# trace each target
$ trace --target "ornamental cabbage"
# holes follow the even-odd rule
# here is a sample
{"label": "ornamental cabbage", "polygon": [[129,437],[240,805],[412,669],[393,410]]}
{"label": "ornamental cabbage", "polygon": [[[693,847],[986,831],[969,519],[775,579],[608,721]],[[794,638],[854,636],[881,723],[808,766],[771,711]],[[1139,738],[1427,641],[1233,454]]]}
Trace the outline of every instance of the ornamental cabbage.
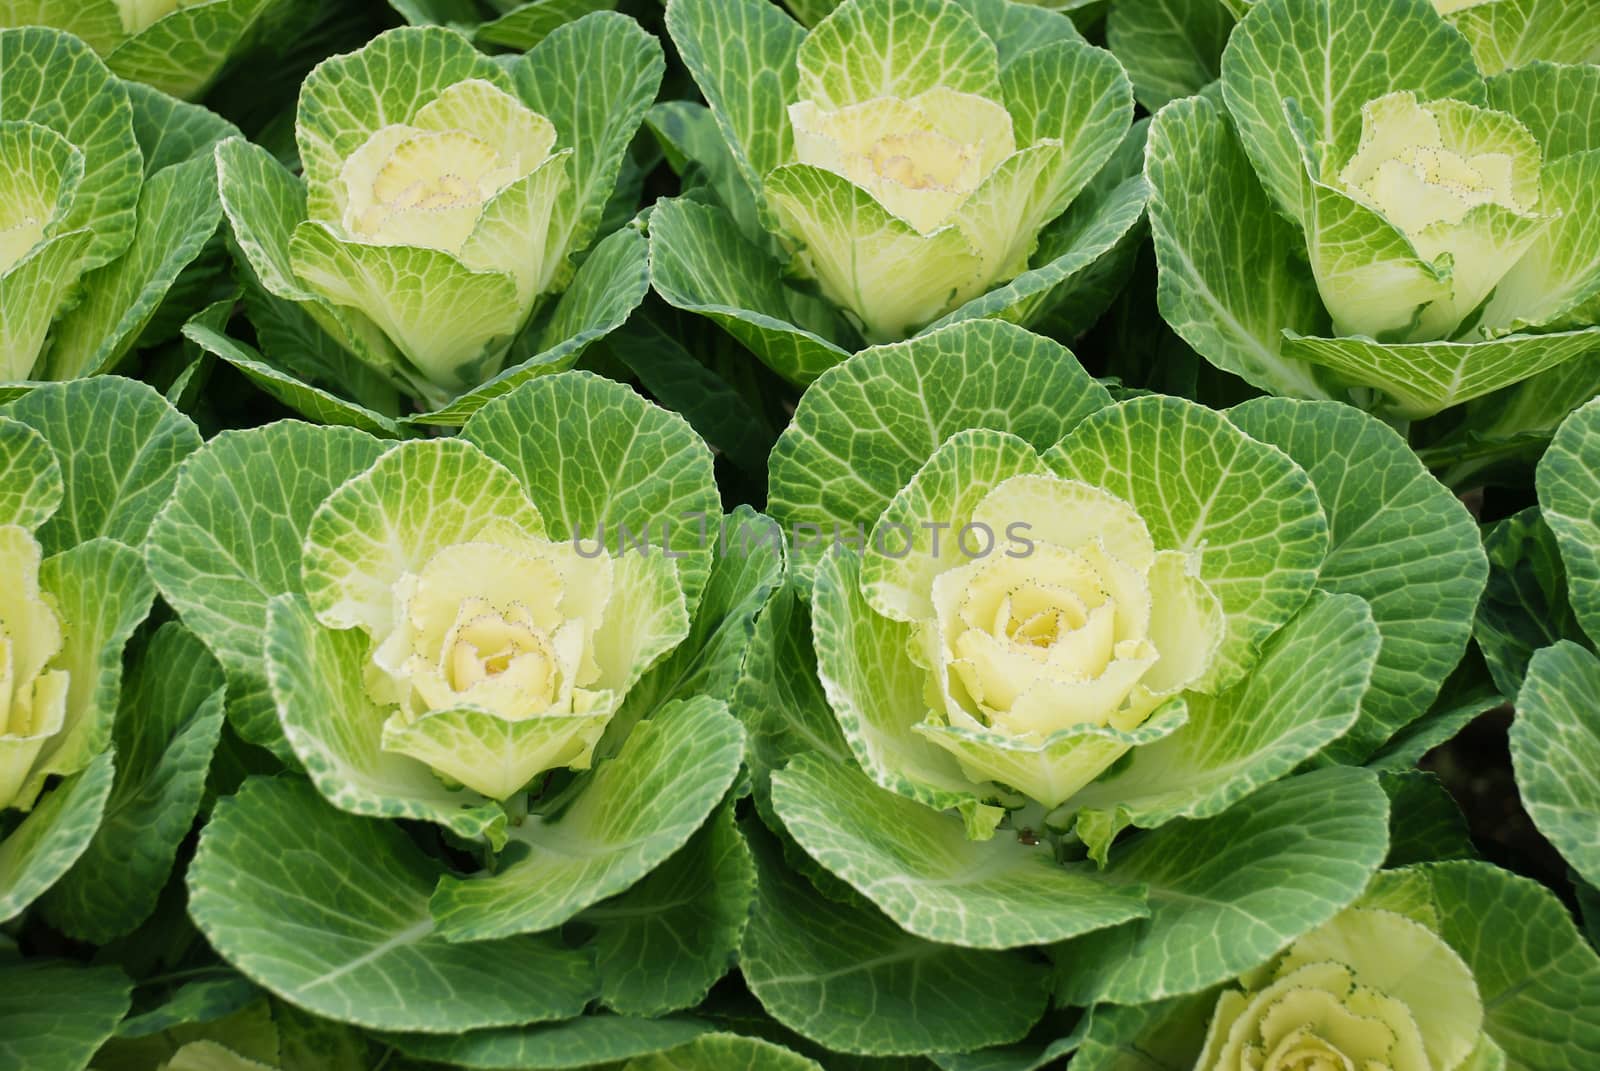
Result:
{"label": "ornamental cabbage", "polygon": [[[1141,211],[1143,187],[1116,188],[1124,177],[1113,158],[1129,133],[1133,99],[1126,76],[1109,52],[1089,46],[1064,16],[999,0],[845,0],[808,32],[773,5],[752,0],[673,0],[667,27],[708,102],[727,159],[710,155],[711,120],[693,106],[663,105],[651,122],[676,157],[689,156],[719,178],[712,186],[721,208],[679,200],[660,205],[652,213],[653,283],[669,302],[714,317],[787,378],[807,382],[861,344],[901,340],[942,319],[1002,314],[1030,320],[1048,313],[1074,290],[1076,276],[1122,239]],[[694,263],[708,243],[739,267],[731,272]],[[1083,194],[1081,218],[1052,228]],[[749,55],[730,55],[727,40],[752,40]],[[1104,168],[1110,176],[1085,193]]]}
{"label": "ornamental cabbage", "polygon": [[[493,62],[458,32],[438,27],[402,28],[380,35],[361,49],[320,64],[304,82],[296,126],[304,184],[259,148],[239,140],[222,145],[217,154],[223,201],[242,259],[267,293],[260,297],[272,319],[308,318],[361,373],[319,386],[363,400],[351,382],[375,376],[437,409],[453,402],[447,422],[457,423],[489,397],[506,392],[527,376],[568,367],[586,344],[616,325],[642,294],[642,246],[621,232],[600,246],[578,273],[575,259],[594,239],[625,150],[661,75],[660,47],[629,19],[602,12],[564,27],[509,64]],[[312,388],[214,338],[205,343],[303,409]],[[384,423],[392,411],[351,420],[361,427]],[[304,367],[297,354],[279,352],[284,368]],[[323,393],[324,406],[347,406]],[[555,299],[570,289],[570,304]]]}
{"label": "ornamental cabbage", "polygon": [[1482,1032],[1483,1008],[1474,976],[1458,954],[1437,934],[1423,924],[1387,910],[1355,906],[1293,943],[1286,951],[1244,981],[1242,989],[1229,989],[1219,997],[1196,1071],[1294,1071],[1359,1068],[1365,1071],[1458,1071],[1473,1052]]}
{"label": "ornamental cabbage", "polygon": [[1306,5],[1284,0],[1259,0],[1233,30],[1222,58],[1220,88],[1167,106],[1153,126],[1147,157],[1162,314],[1187,342],[1213,363],[1277,394],[1374,400],[1399,417],[1415,419],[1504,387],[1600,346],[1600,267],[1591,256],[1600,201],[1600,141],[1557,120],[1594,95],[1596,69],[1532,63],[1485,79],[1465,38],[1426,0],[1377,5],[1338,0]]}
{"label": "ornamental cabbage", "polygon": [[40,546],[28,530],[16,525],[0,526],[0,810],[13,807],[28,811],[43,784],[43,775],[33,776],[34,765],[45,745],[62,731],[65,719],[69,672],[50,666],[62,650],[62,623],[48,596],[39,589]]}

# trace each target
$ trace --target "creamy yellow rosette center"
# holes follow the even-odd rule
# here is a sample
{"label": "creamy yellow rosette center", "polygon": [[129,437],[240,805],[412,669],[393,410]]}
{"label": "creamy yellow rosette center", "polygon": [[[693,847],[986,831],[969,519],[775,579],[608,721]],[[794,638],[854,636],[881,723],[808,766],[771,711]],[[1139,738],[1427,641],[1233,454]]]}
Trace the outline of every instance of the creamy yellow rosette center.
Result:
{"label": "creamy yellow rosette center", "polygon": [[34,801],[22,793],[37,758],[46,743],[63,729],[70,675],[64,670],[46,668],[61,651],[63,636],[60,618],[39,585],[40,547],[28,531],[15,525],[0,526],[0,810],[12,807],[29,809]]}

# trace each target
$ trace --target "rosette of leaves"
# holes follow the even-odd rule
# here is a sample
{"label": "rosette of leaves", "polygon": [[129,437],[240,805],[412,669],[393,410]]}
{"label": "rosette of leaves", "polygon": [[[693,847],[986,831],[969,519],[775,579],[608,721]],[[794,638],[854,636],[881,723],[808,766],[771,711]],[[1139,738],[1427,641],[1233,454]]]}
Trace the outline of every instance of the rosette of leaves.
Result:
{"label": "rosette of leaves", "polygon": [[[101,941],[131,931],[150,914],[193,817],[220,717],[220,681],[185,693],[187,635],[141,642],[125,689],[124,648],[150,611],[155,592],[139,552],[153,518],[177,479],[177,466],[201,442],[193,425],[145,385],[112,376],[43,386],[0,408],[0,594],[0,905],[0,920],[10,920],[36,902],[52,925],[78,939]],[[149,681],[142,653],[159,647],[171,681]]]}
{"label": "rosette of leaves", "polygon": [[[380,1030],[443,1034],[575,1018],[594,1000],[616,1012],[652,1016],[694,1005],[727,969],[749,908],[750,858],[724,799],[740,767],[744,734],[725,706],[755,612],[782,577],[782,555],[720,556],[711,454],[685,423],[618,384],[576,371],[536,379],[479,410],[458,436],[389,444],[354,429],[285,422],[217,436],[187,466],[150,539],[149,566],[165,597],[214,652],[229,680],[227,717],[241,738],[275,752],[295,774],[253,778],[217,806],[188,875],[191,914],[212,945],[250,979],[297,1005],[330,1018]],[[425,1011],[414,1001],[414,978],[438,980]],[[731,527],[771,524],[746,510],[727,519]],[[424,824],[414,838],[394,818]],[[234,507],[243,494],[257,503],[247,514]]]}
{"label": "rosette of leaves", "polygon": [[356,52],[324,61],[304,83],[296,125],[304,182],[255,145],[235,139],[216,149],[222,201],[249,285],[246,297],[266,358],[198,323],[190,337],[237,366],[272,394],[318,419],[393,432],[397,391],[420,400],[426,422],[459,424],[482,404],[533,376],[569,367],[588,344],[622,323],[647,288],[645,239],[630,227],[600,237],[600,224],[627,146],[659,84],[663,64],[658,43],[624,15],[599,13],[564,27],[526,54],[501,65],[482,54],[460,33],[439,27],[403,28],[384,33]]}
{"label": "rosette of leaves", "polygon": [[51,26],[71,33],[89,44],[119,77],[140,82],[181,98],[193,99],[201,95],[222,72],[235,54],[250,44],[263,22],[283,0],[0,0],[0,26]]}
{"label": "rosette of leaves", "polygon": [[1507,552],[1497,564],[1493,593],[1506,596],[1484,605],[1477,635],[1503,690],[1517,707],[1510,742],[1517,783],[1525,806],[1535,824],[1586,882],[1600,885],[1600,726],[1594,707],[1600,695],[1600,660],[1594,653],[1600,632],[1600,401],[1591,401],[1564,421],[1537,469],[1538,510],[1508,518],[1491,540]]}
{"label": "rosette of leaves", "polygon": [[[742,965],[748,984],[775,1018],[825,1045],[854,1053],[958,1052],[1017,1041],[1038,1021],[1050,988],[1058,1004],[1129,1003],[1202,990],[1253,966],[1357,897],[1387,851],[1386,800],[1372,773],[1347,766],[1295,774],[1311,765],[1365,760],[1426,709],[1464,649],[1487,566],[1471,518],[1386,425],[1345,405],[1265,398],[1222,414],[1181,399],[1152,395],[1116,402],[1061,346],[1006,323],[970,322],[860,353],[809,389],[770,461],[771,512],[792,536],[801,600],[769,609],[735,706],[750,729],[753,785],[760,812],[793,843],[767,855]],[[844,1010],[870,998],[885,1009],[865,1026]],[[1053,980],[1022,949],[1051,945]],[[849,996],[834,991],[835,974],[851,975]]]}
{"label": "rosette of leaves", "polygon": [[710,317],[784,377],[805,384],[867,342],[897,341],[937,324],[993,316],[1031,324],[1053,314],[1078,330],[1096,315],[1121,283],[1145,196],[1135,165],[1144,126],[1130,130],[1132,103],[1127,77],[1110,54],[1087,44],[1064,15],[1000,0],[849,0],[808,32],[775,5],[755,0],[677,0],[668,7],[667,29],[710,107],[668,103],[652,112],[651,125],[692,188],[688,196],[655,205],[650,218],[653,286],[669,304]]}
{"label": "rosette of leaves", "polygon": [[1520,381],[1599,347],[1600,264],[1592,258],[1600,182],[1600,127],[1582,118],[1600,83],[1600,68],[1537,63],[1485,77],[1465,37],[1425,0],[1376,5],[1350,0],[1260,0],[1233,30],[1222,58],[1220,88],[1166,106],[1153,126],[1146,159],[1162,314],[1184,340],[1215,365],[1273,393],[1305,397],[1356,396],[1403,418],[1421,418]]}
{"label": "rosette of leaves", "polygon": [[198,258],[222,218],[209,147],[236,131],[215,115],[139,84],[122,82],[77,38],[52,28],[0,29],[0,156],[6,160],[4,197],[0,197],[0,398],[16,396],[29,381],[73,379],[111,369],[142,341],[175,329],[169,321],[188,315],[162,306],[182,271]]}
{"label": "rosette of leaves", "polygon": [[466,34],[480,47],[525,51],[535,46],[558,27],[592,12],[615,9],[617,0],[389,0],[391,6],[412,25],[444,25]]}
{"label": "rosette of leaves", "polygon": [[[1106,18],[1107,44],[1128,71],[1140,103],[1153,112],[1170,101],[1196,94],[1219,77],[1221,58],[1231,30],[1252,5],[1252,0],[1113,0]],[[1487,76],[1539,61],[1567,64],[1600,62],[1600,25],[1582,15],[1582,0],[1434,0],[1434,7],[1468,39],[1480,70]]]}
{"label": "rosette of leaves", "polygon": [[1600,1054],[1600,959],[1578,932],[1566,910],[1548,889],[1486,863],[1459,860],[1382,872],[1360,900],[1238,979],[1204,993],[1136,1008],[1097,1007],[1073,1059],[1073,1067],[1090,1071],[1129,1068],[1129,1053],[1141,1053],[1140,1066],[1200,1071],[1299,1071],[1303,1068],[1365,1067],[1374,1071],[1563,1071],[1586,1066]]}

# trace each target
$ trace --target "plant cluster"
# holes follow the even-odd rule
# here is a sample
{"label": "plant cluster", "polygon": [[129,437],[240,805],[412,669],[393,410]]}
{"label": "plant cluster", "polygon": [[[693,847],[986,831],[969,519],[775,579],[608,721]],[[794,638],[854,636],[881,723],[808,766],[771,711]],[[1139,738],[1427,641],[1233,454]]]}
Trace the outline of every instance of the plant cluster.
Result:
{"label": "plant cluster", "polygon": [[52,1071],[1593,1071],[1600,1053],[1600,20],[1591,0],[542,0],[0,0],[0,1070]]}

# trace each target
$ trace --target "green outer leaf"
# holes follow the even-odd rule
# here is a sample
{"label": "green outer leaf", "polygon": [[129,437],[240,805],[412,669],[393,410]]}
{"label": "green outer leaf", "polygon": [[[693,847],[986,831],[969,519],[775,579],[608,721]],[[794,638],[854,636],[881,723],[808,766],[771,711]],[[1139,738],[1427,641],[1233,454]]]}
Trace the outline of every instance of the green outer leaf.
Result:
{"label": "green outer leaf", "polygon": [[1586,1071],[1600,1059],[1600,958],[1585,942],[1562,904],[1545,887],[1482,862],[1463,861],[1418,868],[1427,878],[1437,930],[1471,967],[1485,1006],[1485,1032],[1506,1051],[1508,1071]]}
{"label": "green outer leaf", "polygon": [[37,533],[47,555],[103,535],[135,547],[144,542],[149,525],[176,485],[178,465],[201,445],[195,425],[146,384],[117,377],[101,376],[86,380],[40,386],[8,405],[0,414],[32,426],[49,440],[60,464],[65,492],[62,506]]}
{"label": "green outer leaf", "polygon": [[221,432],[184,465],[171,497],[154,522],[146,548],[147,566],[164,597],[214,653],[228,675],[228,719],[247,741],[288,753],[267,683],[262,647],[271,596],[301,592],[301,548],[312,513],[334,488],[371,465],[383,451],[382,443],[356,431],[280,421],[259,429]]}
{"label": "green outer leaf", "polygon": [[109,52],[127,35],[114,0],[4,0],[1,18],[8,26],[57,26],[79,37],[101,54]]}
{"label": "green outer leaf", "polygon": [[668,0],[665,25],[681,57],[709,105],[740,172],[761,203],[762,180],[769,171],[794,159],[793,138],[786,112],[787,105],[798,98],[798,54],[807,32],[776,5],[765,0]]}
{"label": "green outer leaf", "polygon": [[1256,398],[1229,411],[1229,419],[1252,437],[1279,447],[1305,469],[1317,491],[1330,525],[1330,548],[1317,579],[1321,590],[1358,595],[1368,603],[1383,641],[1359,721],[1330,751],[1343,761],[1364,761],[1378,746],[1426,710],[1463,653],[1471,634],[1473,614],[1487,578],[1488,566],[1474,520],[1458,499],[1430,475],[1404,440],[1377,419],[1338,403]]}
{"label": "green outer leaf", "polygon": [[1579,409],[1562,424],[1538,468],[1536,483],[1543,516],[1555,536],[1565,564],[1572,608],[1589,638],[1600,643],[1600,398]]}
{"label": "green outer leaf", "polygon": [[1144,173],[1152,189],[1149,211],[1159,272],[1157,299],[1161,315],[1184,340],[1215,366],[1267,391],[1301,397],[1327,398],[1332,395],[1313,369],[1285,354],[1281,333],[1286,327],[1308,335],[1327,332],[1329,320],[1307,264],[1302,234],[1276,213],[1214,93],[1169,103],[1152,123]]}
{"label": "green outer leaf", "polygon": [[465,878],[443,875],[429,905],[440,935],[451,942],[470,942],[549,930],[610,895],[624,892],[685,845],[725,794],[737,775],[743,748],[743,730],[720,701],[703,697],[670,705],[634,729],[616,757],[600,765],[576,801],[553,820],[530,818],[511,832],[512,849],[494,873]]}
{"label": "green outer leaf", "polygon": [[601,524],[611,540],[625,523],[636,537],[648,525],[652,548],[661,548],[663,523],[691,616],[697,607],[711,569],[711,548],[701,540],[698,519],[708,522],[721,515],[710,451],[682,418],[650,404],[627,387],[582,371],[533,380],[481,409],[462,429],[462,438],[511,470],[538,505],[551,539],[581,538],[592,545]]}
{"label": "green outer leaf", "polygon": [[849,0],[840,4],[808,34],[797,55],[799,78],[795,99],[812,101],[827,111],[881,97],[910,98],[937,87],[999,100],[1000,94],[998,51],[973,17],[959,5],[929,0]]}
{"label": "green outer leaf", "polygon": [[295,778],[249,779],[235,796],[218,802],[188,873],[190,915],[215,948],[250,978],[310,1012],[368,1028],[443,1033],[572,1017],[595,993],[594,971],[587,956],[535,938],[515,938],[461,947],[442,941],[425,904],[440,871],[395,825],[345,815],[327,806],[310,786]]}
{"label": "green outer leaf", "polygon": [[610,10],[615,6],[615,0],[532,0],[514,7],[498,18],[482,23],[473,34],[475,44],[504,47],[518,52],[530,50],[557,28],[593,11]]}
{"label": "green outer leaf", "polygon": [[1260,964],[1301,934],[1328,920],[1359,896],[1387,853],[1388,802],[1374,774],[1357,768],[1335,767],[1278,781],[1221,815],[1203,822],[1175,821],[1137,838],[1112,856],[1108,880],[1148,885],[1151,919],[1079,938],[1055,947],[1058,1002],[1085,1006],[1100,1000],[1125,1005],[1197,992]]}
{"label": "green outer leaf", "polygon": [[59,506],[64,496],[61,468],[45,437],[28,425],[0,415],[0,524],[14,524],[32,531],[46,522]]}
{"label": "green outer leaf", "polygon": [[1430,710],[1391,739],[1366,763],[1367,767],[1382,772],[1403,772],[1414,768],[1426,753],[1454,738],[1467,725],[1482,715],[1504,704],[1504,698],[1486,685],[1469,687],[1463,696],[1443,696]]}
{"label": "green outer leaf", "polygon": [[1107,45],[1130,74],[1139,102],[1153,114],[1170,101],[1193,95],[1219,77],[1222,52],[1235,21],[1224,0],[1118,0],[1110,6],[1106,24]]}
{"label": "green outer leaf", "polygon": [[130,1005],[131,982],[115,967],[85,967],[67,961],[33,960],[0,964],[0,1062],[19,1071],[79,1071],[89,1063],[100,1044],[109,1038]]}
{"label": "green outer leaf", "polygon": [[351,814],[372,817],[403,817],[435,822],[468,839],[483,837],[496,847],[503,842],[506,816],[497,804],[467,789],[447,789],[425,763],[382,747],[383,727],[387,712],[371,700],[364,679],[371,643],[360,629],[335,630],[322,627],[301,595],[281,594],[268,599],[263,637],[265,645],[264,668],[284,736],[316,787],[330,804]]}
{"label": "green outer leaf", "polygon": [[862,893],[906,931],[932,941],[974,948],[1006,948],[1061,940],[1148,915],[1140,888],[1107,886],[1084,864],[1061,866],[1054,861],[1048,844],[1025,845],[1007,832],[986,841],[969,840],[961,821],[884,790],[853,768],[815,755],[801,754],[773,777],[774,805],[786,830],[815,858]]}
{"label": "green outer leaf", "polygon": [[1389,852],[1384,867],[1401,867],[1418,863],[1477,858],[1466,819],[1449,791],[1434,773],[1418,770],[1380,774],[1380,780],[1390,801],[1391,824]]}
{"label": "green outer leaf", "polygon": [[610,1063],[665,1050],[690,1041],[710,1029],[709,1025],[690,1019],[647,1019],[608,1015],[585,1015],[562,1023],[532,1027],[471,1032],[452,1036],[401,1035],[386,1039],[412,1057],[483,1071],[560,1071]]}
{"label": "green outer leaf", "polygon": [[216,170],[210,157],[202,156],[162,170],[145,183],[140,192],[137,227],[127,252],[116,261],[83,277],[84,299],[57,322],[49,352],[49,378],[72,379],[113,368],[133,347],[180,273],[199,256],[220,224],[222,213],[216,190]]}
{"label": "green outer leaf", "polygon": [[657,293],[674,307],[709,317],[785,379],[807,384],[848,357],[850,351],[834,341],[846,336],[846,329],[828,304],[784,284],[779,263],[741,235],[733,219],[717,206],[701,204],[678,197],[657,202],[651,213],[651,282]]}
{"label": "green outer leaf", "polygon": [[[849,534],[859,525],[868,530],[895,495],[949,436],[966,428],[985,427],[1014,434],[1042,451],[1059,440],[1085,417],[1110,403],[1110,394],[1086,374],[1068,349],[1008,323],[982,320],[953,325],[907,341],[867,350],[824,375],[802,398],[790,427],[781,435],[769,461],[769,510],[793,539],[798,525],[816,525],[830,538],[836,525]],[[817,558],[796,553],[793,566],[805,590],[814,580]]]}
{"label": "green outer leaf", "polygon": [[[659,42],[629,17],[611,12],[595,12],[554,30],[529,53],[508,67],[522,100],[553,123],[558,134],[556,151],[569,147],[573,153],[566,170],[570,180],[558,196],[551,223],[551,250],[567,256],[587,249],[615,186],[625,153],[657,93],[665,67]],[[562,287],[570,276],[570,270],[558,274],[555,284]]]}
{"label": "green outer leaf", "polygon": [[0,31],[0,121],[31,120],[55,130],[85,154],[85,173],[67,212],[54,229],[57,234],[86,229],[92,233],[77,272],[105,264],[119,256],[133,238],[140,185],[141,157],[134,133],[127,91],[80,39],[60,31],[36,25]]}
{"label": "green outer leaf", "polygon": [[1546,161],[1583,151],[1600,149],[1600,68],[1592,63],[1579,66],[1565,66],[1542,62],[1535,62],[1496,74],[1488,82],[1490,104],[1494,109],[1511,113],[1527,127],[1541,146]]}
{"label": "green outer leaf", "polygon": [[218,77],[233,51],[244,42],[259,20],[274,6],[271,0],[212,0],[175,9],[117,47],[106,58],[107,63],[120,77],[150,84],[175,96],[191,98],[199,95]]}
{"label": "green outer leaf", "polygon": [[1316,592],[1301,611],[1267,642],[1260,661],[1243,681],[1217,696],[1188,695],[1189,723],[1171,735],[1133,750],[1129,760],[1083,790],[1065,805],[1091,811],[1079,818],[1104,816],[1114,830],[1130,823],[1151,830],[1177,817],[1201,819],[1220,814],[1261,787],[1291,772],[1349,731],[1361,715],[1379,648],[1379,634],[1367,605],[1357,597]]}
{"label": "green outer leaf", "polygon": [[1511,756],[1522,801],[1538,829],[1589,884],[1600,883],[1600,723],[1595,716],[1600,707],[1600,660],[1580,645],[1564,640],[1535,654],[1516,702],[1517,716],[1510,732]]}
{"label": "green outer leaf", "polygon": [[1214,411],[1183,399],[1155,396],[1127,400],[1088,416],[1044,457],[1063,476],[1080,479],[1129,502],[1146,522],[1157,549],[1177,549],[1193,554],[1199,574],[1220,602],[1227,618],[1227,631],[1207,681],[1221,687],[1240,679],[1248,670],[1263,642],[1299,609],[1310,592],[1328,552],[1328,523],[1308,474],[1277,448],[1250,438]]}
{"label": "green outer leaf", "polygon": [[101,537],[43,560],[39,577],[41,589],[52,597],[65,628],[62,649],[51,664],[70,673],[65,722],[62,731],[45,743],[35,763],[31,781],[35,789],[48,773],[72,774],[88,765],[110,743],[121,683],[123,648],[135,629],[149,615],[156,592],[137,553],[122,544]]}
{"label": "green outer leaf", "polygon": [[0,923],[13,919],[64,875],[86,850],[102,815],[113,781],[113,762],[110,750],[99,754],[84,770],[57,784],[0,844]]}
{"label": "green outer leaf", "polygon": [[1190,1071],[1200,1055],[1208,1023],[1215,1008],[1218,990],[1209,990],[1198,994],[1140,1006],[1099,1005],[1090,1010],[1088,1028],[1074,1057],[1074,1071]]}
{"label": "green outer leaf", "polygon": [[780,862],[778,848],[767,833],[750,832],[758,864],[758,897],[743,946],[741,965],[747,984],[771,1016],[802,1035],[839,1052],[884,1055],[966,1050],[1019,1040],[1045,1009],[1045,977],[1040,965],[1020,952],[970,950],[936,944],[909,935],[872,908],[828,901]]}
{"label": "green outer leaf", "polygon": [[1342,166],[1358,148],[1362,123],[1361,104],[1390,92],[1411,89],[1421,100],[1458,99],[1480,105],[1487,103],[1483,81],[1466,40],[1435,11],[1432,0],[1396,0],[1376,5],[1360,0],[1257,0],[1230,37],[1221,68],[1221,89],[1249,157],[1279,212],[1292,219],[1301,218],[1306,170],[1283,101],[1292,98],[1332,166]]}
{"label": "green outer leaf", "polygon": [[222,723],[224,679],[222,671],[199,640],[177,623],[168,623],[155,634],[125,686],[115,734],[118,768],[104,816],[85,854],[47,894],[41,905],[55,927],[78,939],[103,944],[134,930],[149,917],[171,872],[180,841],[188,834],[200,805],[210,761]]}
{"label": "green outer leaf", "polygon": [[578,921],[599,928],[593,943],[600,978],[602,1003],[608,1008],[629,1015],[660,1015],[699,1004],[735,962],[754,896],[756,876],[750,851],[735,823],[733,805],[724,803],[683,848],[627,892],[587,910]]}
{"label": "green outer leaf", "polygon": [[704,1034],[676,1049],[637,1058],[628,1063],[625,1071],[704,1071],[713,1067],[718,1071],[822,1071],[822,1064],[771,1041],[729,1033]]}
{"label": "green outer leaf", "polygon": [[[542,326],[533,323],[512,347],[509,368],[436,409],[406,419],[407,424],[460,426],[488,402],[506,395],[533,378],[570,369],[589,345],[622,325],[643,300],[649,288],[649,261],[647,240],[634,228],[626,227],[597,242]],[[530,358],[521,356],[527,349],[536,351]]]}
{"label": "green outer leaf", "polygon": [[1419,419],[1510,385],[1600,348],[1600,327],[1545,335],[1515,334],[1487,341],[1386,344],[1360,336],[1332,338],[1308,337],[1285,331],[1284,352],[1298,359],[1321,365],[1355,382],[1375,386],[1393,398],[1393,409],[1406,418]]}
{"label": "green outer leaf", "polygon": [[1489,0],[1464,7],[1448,17],[1471,43],[1479,65],[1486,73],[1495,73],[1538,61],[1583,64],[1600,63],[1600,27],[1582,15],[1582,5],[1571,0]]}
{"label": "green outer leaf", "polygon": [[1536,651],[1564,639],[1581,639],[1583,635],[1569,598],[1565,573],[1557,540],[1536,506],[1501,520],[1486,532],[1484,543],[1492,567],[1474,624],[1474,636],[1497,688],[1503,696],[1515,696],[1522,685],[1529,660]]}
{"label": "green outer leaf", "polygon": [[228,337],[194,319],[182,329],[183,337],[208,353],[230,364],[271,397],[318,424],[350,427],[378,437],[399,437],[399,425],[394,419],[308,383],[276,367],[252,347]]}
{"label": "green outer leaf", "polygon": [[133,114],[134,132],[143,156],[144,172],[147,179],[165,168],[203,157],[213,158],[215,146],[228,138],[242,136],[233,124],[205,107],[176,99],[152,87],[136,82],[128,82],[124,85],[128,93]]}

